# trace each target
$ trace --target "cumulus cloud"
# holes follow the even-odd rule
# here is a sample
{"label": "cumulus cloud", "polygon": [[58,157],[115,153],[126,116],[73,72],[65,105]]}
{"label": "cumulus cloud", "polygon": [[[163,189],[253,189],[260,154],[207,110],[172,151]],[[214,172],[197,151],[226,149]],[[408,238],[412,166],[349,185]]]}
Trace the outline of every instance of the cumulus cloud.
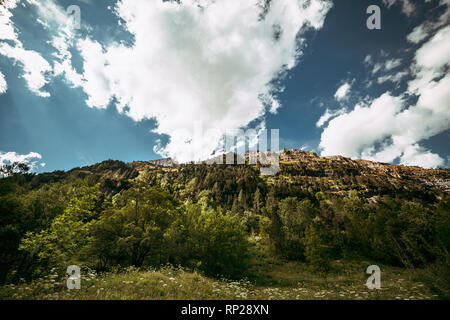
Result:
{"label": "cumulus cloud", "polygon": [[[172,1],[159,0],[126,2],[119,0],[114,8],[108,7],[117,14],[119,24],[124,26],[133,36],[134,42],[132,46],[126,46],[121,43],[103,44],[87,38],[76,41],[70,19],[63,8],[53,0],[25,0],[19,4],[34,11],[36,20],[52,39],[47,43],[55,49],[51,60],[44,59],[39,53],[24,46],[12,21],[12,12],[19,2],[12,0],[2,9],[0,20],[0,53],[14,61],[23,71],[22,75],[31,91],[42,97],[51,96],[44,88],[55,76],[61,76],[74,87],[82,87],[88,97],[87,104],[92,107],[105,108],[114,99],[119,110],[137,121],[152,118],[158,122],[155,132],[169,136],[170,144],[163,146],[159,145],[155,148],[160,154],[172,156],[180,161],[195,160],[193,156],[205,157],[217,151],[227,129],[244,128],[251,123],[257,132],[265,128],[264,117],[265,112],[276,113],[280,106],[276,93],[282,90],[278,82],[298,61],[304,41],[301,34],[310,29],[321,29],[327,13],[332,5],[331,0],[261,1],[220,0],[212,2],[200,0]],[[78,74],[72,66],[71,48],[77,48],[84,59],[83,74]],[[199,121],[206,132],[202,143],[193,143],[194,125]]]}
{"label": "cumulus cloud", "polygon": [[[440,29],[416,51],[414,60],[410,68],[413,79],[408,82],[408,88],[402,95],[394,96],[389,91],[366,103],[362,102],[356,105],[354,109],[346,112],[332,119],[322,133],[320,147],[322,155],[340,154],[345,156],[366,158],[378,161],[391,162],[397,159],[400,163],[410,165],[418,165],[424,167],[435,167],[443,165],[445,161],[439,156],[420,146],[420,141],[424,140],[450,129],[450,76],[447,71],[450,64],[450,25]],[[413,104],[407,102],[411,96],[418,97],[417,102]]]}
{"label": "cumulus cloud", "polygon": [[444,164],[444,160],[440,156],[429,151],[423,148],[416,144],[408,146],[404,149],[400,160],[402,164],[407,165],[419,165],[426,168],[432,168]]}
{"label": "cumulus cloud", "polygon": [[367,105],[361,104],[356,105],[354,109],[339,116],[330,121],[328,125],[324,130],[321,137],[320,147],[322,150],[322,155],[341,155],[353,157],[357,157],[373,146],[374,141],[388,137],[388,134],[385,134],[386,130],[394,125],[394,117],[396,113],[402,109],[401,99],[393,97],[388,94],[384,94]]}
{"label": "cumulus cloud", "polygon": [[6,43],[2,43],[0,46],[0,54],[5,56],[21,64],[24,72],[22,76],[25,79],[30,90],[40,96],[45,97],[51,96],[48,92],[41,90],[49,81],[45,74],[52,70],[50,64],[36,51],[24,49],[21,44],[17,44],[14,47]]}
{"label": "cumulus cloud", "polygon": [[342,84],[335,93],[334,96],[336,100],[341,101],[347,99],[347,95],[350,93],[351,84],[347,82],[343,84]]}
{"label": "cumulus cloud", "polygon": [[[17,162],[22,163],[29,165],[31,169],[34,169],[42,158],[41,154],[35,152],[31,152],[27,154],[19,154],[15,152],[4,152],[0,151],[0,166],[13,164],[13,163]],[[45,166],[45,163],[41,163],[38,165],[42,166]]]}
{"label": "cumulus cloud", "polygon": [[3,73],[0,72],[0,95],[6,92],[7,90],[7,83],[3,74]]}
{"label": "cumulus cloud", "polygon": [[0,6],[0,40],[15,40],[17,37],[17,33],[11,20],[12,14],[10,10],[16,7],[16,2],[17,1],[13,0],[11,1],[7,1],[1,5]]}
{"label": "cumulus cloud", "polygon": [[[320,29],[332,2],[323,0],[303,1],[299,0],[261,1],[220,0],[216,1],[187,0],[182,2],[153,0],[119,1],[114,9],[118,17],[125,21],[125,28],[135,37],[132,47],[117,43],[105,46],[88,38],[79,42],[80,51],[84,59],[84,78],[82,87],[88,96],[87,104],[93,107],[104,108],[115,98],[119,110],[137,121],[149,118],[156,118],[158,125],[155,132],[169,136],[171,142],[156,151],[182,161],[193,160],[204,151],[210,155],[218,148],[220,137],[226,130],[245,127],[251,122],[262,117],[267,112],[275,113],[279,105],[275,94],[281,89],[275,81],[296,65],[301,54],[302,34],[309,29]],[[210,130],[210,134],[200,144],[192,142],[195,122],[201,122],[204,131]]]}

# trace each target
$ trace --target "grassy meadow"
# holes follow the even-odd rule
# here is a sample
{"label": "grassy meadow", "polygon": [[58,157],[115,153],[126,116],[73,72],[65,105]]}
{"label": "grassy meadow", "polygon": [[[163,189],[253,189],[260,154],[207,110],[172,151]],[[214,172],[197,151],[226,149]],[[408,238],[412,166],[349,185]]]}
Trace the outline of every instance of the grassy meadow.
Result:
{"label": "grassy meadow", "polygon": [[66,279],[55,271],[47,277],[28,283],[5,285],[0,288],[0,299],[79,300],[129,300],[172,300],[191,299],[230,300],[254,299],[271,300],[336,300],[365,300],[369,299],[396,300],[427,300],[440,298],[427,285],[419,280],[420,271],[384,266],[380,266],[382,271],[381,289],[368,289],[365,284],[367,277],[365,270],[369,262],[364,261],[352,262],[335,261],[331,264],[334,269],[326,274],[311,273],[305,263],[282,261],[277,260],[258,267],[251,279],[235,281],[211,278],[194,271],[168,266],[157,269],[142,270],[132,267],[121,270],[98,274],[91,270],[82,270],[81,290],[67,290]]}

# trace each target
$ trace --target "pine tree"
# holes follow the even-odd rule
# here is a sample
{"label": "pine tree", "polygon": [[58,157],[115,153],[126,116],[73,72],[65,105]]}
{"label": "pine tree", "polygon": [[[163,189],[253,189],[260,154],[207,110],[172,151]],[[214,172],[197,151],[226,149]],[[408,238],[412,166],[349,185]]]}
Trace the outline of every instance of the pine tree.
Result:
{"label": "pine tree", "polygon": [[253,209],[255,214],[261,214],[261,211],[263,206],[262,197],[259,189],[258,187],[254,195],[253,205]]}
{"label": "pine tree", "polygon": [[239,209],[241,210],[245,210],[247,206],[246,205],[246,199],[242,188],[239,193],[238,198]]}
{"label": "pine tree", "polygon": [[233,199],[232,208],[231,210],[233,214],[239,214],[240,210],[239,201],[238,203],[238,198],[234,197]]}

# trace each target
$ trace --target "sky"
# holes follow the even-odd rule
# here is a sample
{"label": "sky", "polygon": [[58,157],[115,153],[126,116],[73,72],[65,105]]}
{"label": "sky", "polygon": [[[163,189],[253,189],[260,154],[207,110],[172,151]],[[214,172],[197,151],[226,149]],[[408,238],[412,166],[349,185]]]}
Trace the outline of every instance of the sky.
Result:
{"label": "sky", "polygon": [[[247,148],[254,147],[255,137],[273,129],[279,129],[280,148],[299,148],[315,152],[322,156],[335,155],[429,168],[450,167],[450,0],[245,0],[190,0],[172,1],[150,0],[5,0],[0,9],[0,165],[17,161],[28,163],[34,172],[65,170],[110,159],[126,161],[149,160],[169,156],[181,162],[205,159],[224,151],[224,137],[235,129],[248,130]],[[367,13],[369,5],[378,5],[381,29],[369,29],[366,21],[374,12]]]}

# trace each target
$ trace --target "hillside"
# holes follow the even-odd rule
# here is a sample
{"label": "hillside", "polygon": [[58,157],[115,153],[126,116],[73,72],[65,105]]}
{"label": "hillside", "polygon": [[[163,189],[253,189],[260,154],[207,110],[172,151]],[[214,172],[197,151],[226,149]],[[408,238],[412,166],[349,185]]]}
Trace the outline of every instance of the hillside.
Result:
{"label": "hillside", "polygon": [[[450,193],[450,169],[425,169],[415,166],[395,165],[365,160],[354,160],[340,156],[319,157],[316,153],[297,149],[284,149],[279,152],[280,162],[280,173],[269,181],[282,181],[287,178],[291,184],[309,184],[308,178],[313,178],[317,181],[326,182],[331,192],[338,194],[345,195],[347,191],[356,189],[361,194],[367,197],[392,193],[400,193],[410,197],[415,195],[424,197],[434,194],[437,198],[443,193]],[[156,167],[171,168],[182,170],[190,165],[180,165],[169,158],[160,160],[153,160],[146,162],[134,162],[127,165],[138,171],[152,170]],[[245,153],[245,163],[249,163],[250,152]],[[212,160],[202,162],[208,165],[214,165]],[[252,157],[259,156],[257,152],[253,152]],[[231,165],[221,164],[225,166]]]}
{"label": "hillside", "polygon": [[[129,266],[157,269],[166,264],[197,270],[212,279],[251,279],[253,286],[270,287],[281,281],[290,288],[296,287],[297,279],[286,266],[298,265],[303,274],[325,279],[321,286],[340,277],[338,270],[360,279],[365,267],[360,264],[357,272],[341,268],[357,261],[365,261],[407,274],[428,286],[421,293],[426,297],[449,297],[450,203],[450,169],[426,169],[338,157],[320,157],[311,151],[280,150],[280,166],[278,174],[270,176],[260,174],[260,164],[249,164],[250,153],[245,154],[246,164],[228,165],[206,162],[194,164],[178,164],[170,159],[130,162],[109,160],[90,166],[40,174],[16,174],[0,180],[0,276],[0,282],[14,284],[23,281],[27,283],[48,277],[52,269],[64,274],[67,265],[74,264],[107,273]],[[274,282],[260,283],[266,271],[273,269],[274,264],[280,266],[274,274]],[[314,281],[307,286],[314,287]]]}
{"label": "hillside", "polygon": [[[303,190],[310,188],[338,195],[344,196],[351,190],[356,190],[362,196],[368,198],[385,195],[402,196],[408,198],[420,198],[432,201],[438,200],[444,195],[450,193],[450,169],[425,169],[414,166],[395,165],[365,160],[354,160],[340,156],[319,157],[316,153],[297,149],[282,149],[280,153],[280,171],[276,176],[268,177],[266,183],[288,184],[293,187]],[[233,173],[244,171],[259,179],[257,172],[259,166],[251,165],[244,169],[242,165],[221,165],[205,162],[198,164],[179,164],[169,158],[159,160],[139,161],[128,163],[110,160],[90,166],[73,169],[67,172],[58,171],[28,177],[33,188],[45,183],[61,181],[67,178],[76,177],[82,178],[93,175],[105,184],[105,188],[121,188],[120,183],[135,177],[144,172],[151,175],[163,175],[172,180],[178,175],[182,176],[184,180],[191,178],[199,172],[207,173],[201,177],[205,179],[207,174],[221,167],[224,175],[230,174],[230,178],[240,180]],[[249,159],[248,151],[245,156],[247,164]],[[215,182],[224,183],[220,180]]]}
{"label": "hillside", "polygon": [[[395,165],[365,160],[354,160],[340,156],[319,157],[316,153],[297,149],[282,149],[280,153],[280,172],[275,176],[267,178],[269,182],[288,183],[294,186],[301,186],[302,190],[306,188],[321,185],[324,191],[343,196],[350,190],[357,190],[359,194],[365,197],[379,196],[387,194],[409,197],[422,197],[430,200],[439,199],[442,195],[450,193],[450,169],[426,169],[414,166]],[[248,170],[243,169],[243,165],[212,164],[207,161],[197,164],[179,164],[169,158],[155,160],[126,163],[110,160],[90,166],[79,168],[75,168],[67,172],[57,171],[28,177],[33,188],[44,183],[60,181],[72,177],[84,178],[88,175],[93,175],[106,183],[123,181],[136,177],[139,173],[160,174],[166,175],[170,180],[179,173],[184,177],[190,173],[201,171],[210,172],[222,167],[224,174],[243,170],[256,176],[259,166],[253,165],[248,165]],[[246,163],[249,163],[249,152],[245,154]]]}

